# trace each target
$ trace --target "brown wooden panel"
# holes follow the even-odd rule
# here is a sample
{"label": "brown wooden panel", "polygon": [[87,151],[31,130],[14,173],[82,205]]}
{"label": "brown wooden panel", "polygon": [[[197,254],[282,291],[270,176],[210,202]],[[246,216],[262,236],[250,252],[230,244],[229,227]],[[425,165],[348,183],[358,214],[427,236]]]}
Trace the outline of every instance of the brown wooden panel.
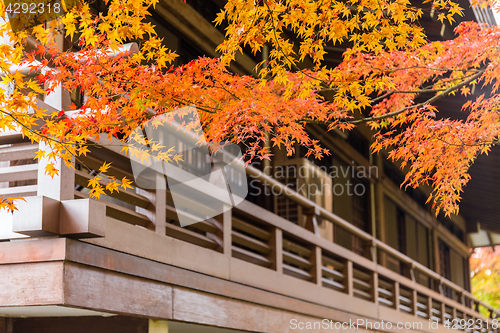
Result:
{"label": "brown wooden panel", "polygon": [[64,272],[64,304],[71,306],[107,312],[132,314],[156,318],[168,319],[172,317],[172,291],[171,287],[165,284],[137,277],[79,264],[66,262]]}
{"label": "brown wooden panel", "polygon": [[281,318],[281,311],[273,308],[218,296],[208,295],[204,293],[183,288],[174,288],[174,319],[178,320],[194,322],[202,324],[218,326],[222,323],[227,323],[226,327],[235,329],[248,330],[262,332],[283,332],[283,324]]}
{"label": "brown wooden panel", "polygon": [[[14,320],[13,333],[102,333],[148,333],[148,319],[144,318],[120,316],[104,317],[99,317],[59,317],[37,318],[19,318]],[[0,325],[0,333],[4,333],[3,332]]]}
{"label": "brown wooden panel", "polygon": [[34,242],[31,240],[19,240],[12,242],[0,242],[0,264],[21,263],[43,261],[49,261],[64,260],[66,251],[66,239],[60,238],[58,239],[41,239]]}
{"label": "brown wooden panel", "polygon": [[49,305],[62,304],[63,300],[63,292],[62,288],[63,282],[63,261],[57,261],[55,262],[43,262],[24,264],[0,265],[0,294],[1,306]]}

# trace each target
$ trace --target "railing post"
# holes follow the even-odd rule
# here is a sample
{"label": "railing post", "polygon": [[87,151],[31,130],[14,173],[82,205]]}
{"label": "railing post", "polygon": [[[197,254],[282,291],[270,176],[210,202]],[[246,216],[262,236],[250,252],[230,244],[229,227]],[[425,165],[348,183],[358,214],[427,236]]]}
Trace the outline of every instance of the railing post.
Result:
{"label": "railing post", "polygon": [[306,221],[305,228],[310,231],[314,233],[315,235],[320,236],[317,218],[320,214],[318,207],[312,207],[308,209],[303,209],[303,211],[306,216]]}
{"label": "railing post", "polygon": [[427,312],[428,318],[430,321],[432,317],[433,301],[431,296],[430,296],[428,296],[427,301]]}
{"label": "railing post", "polygon": [[465,296],[463,292],[460,292],[458,296],[459,300],[458,298],[458,302],[462,304],[463,305],[465,305]]}
{"label": "railing post", "polygon": [[283,274],[283,241],[282,230],[278,228],[274,228],[269,244],[272,250],[270,254],[269,258],[272,263],[272,269],[276,270],[279,274]]}
{"label": "railing post", "polygon": [[444,323],[446,319],[446,315],[445,317],[446,311],[446,306],[444,302],[441,302],[440,309],[440,313],[441,311],[440,315],[441,323]]}
{"label": "railing post", "polygon": [[393,287],[393,299],[394,309],[395,307],[396,311],[400,311],[400,297],[399,299],[400,293],[400,287],[399,282],[395,281]]}
{"label": "railing post", "polygon": [[[52,176],[45,174],[45,167],[52,162],[48,158],[44,157],[39,160],[38,167],[37,196],[43,196],[57,200],[74,200],[75,180],[75,171],[69,167],[60,159],[56,159],[55,163],[55,168],[58,169],[58,175]],[[39,144],[39,149],[44,151],[48,154],[50,151],[50,147],[41,141]],[[71,161],[74,165],[74,160]]]}
{"label": "railing post", "polygon": [[156,189],[152,204],[154,205],[154,215],[155,233],[161,235],[166,235],[166,180],[163,174],[156,173]]}
{"label": "railing post", "polygon": [[313,280],[317,285],[322,286],[322,269],[323,265],[322,258],[322,251],[321,247],[315,245],[311,261],[313,265],[311,269],[311,275],[313,276]]}
{"label": "railing post", "polygon": [[412,313],[415,317],[418,316],[418,294],[417,290],[413,289],[412,292]]}
{"label": "railing post", "polygon": [[378,287],[379,289],[378,273],[376,272],[372,272],[371,279],[370,278],[371,290],[371,294],[372,300],[375,305],[378,305],[379,303],[379,294]]}
{"label": "railing post", "polygon": [[365,255],[371,260],[376,263],[377,263],[377,249],[375,241],[373,239],[364,242]]}
{"label": "railing post", "polygon": [[223,255],[231,257],[232,255],[232,208],[227,210],[222,213],[222,220],[223,228],[222,232],[223,246]]}
{"label": "railing post", "polygon": [[353,262],[349,260],[348,259],[343,270],[344,278],[344,285],[346,293],[350,296],[354,296],[353,279]]}

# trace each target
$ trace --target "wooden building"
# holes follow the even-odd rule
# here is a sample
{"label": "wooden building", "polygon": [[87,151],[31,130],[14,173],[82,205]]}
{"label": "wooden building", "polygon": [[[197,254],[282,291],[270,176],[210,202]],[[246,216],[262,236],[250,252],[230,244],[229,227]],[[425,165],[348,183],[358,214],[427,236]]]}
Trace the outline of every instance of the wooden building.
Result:
{"label": "wooden building", "polygon": [[[27,142],[16,132],[0,132],[0,196],[22,195],[27,199],[14,214],[0,211],[0,333],[81,333],[254,332],[449,332],[444,323],[455,318],[474,321],[475,327],[464,329],[469,333],[498,333],[497,311],[476,299],[470,292],[470,274],[468,264],[472,244],[467,233],[478,234],[477,223],[490,228],[489,245],[495,242],[494,206],[488,212],[474,196],[465,199],[466,214],[447,218],[436,218],[425,203],[429,189],[402,191],[399,186],[404,177],[398,166],[388,162],[383,154],[373,155],[369,151],[371,133],[364,126],[346,135],[326,134],[320,126],[310,126],[309,132],[331,150],[332,156],[321,161],[307,160],[298,148],[296,156],[288,157],[277,149],[272,161],[248,166],[249,194],[245,201],[220,215],[182,228],[169,191],[135,188],[106,196],[101,201],[89,200],[87,184],[92,175],[77,164],[75,171],[59,164],[60,175],[52,178],[44,174],[44,161],[33,161],[38,145]],[[224,39],[221,31],[210,23],[224,1],[217,0],[164,0],[157,5],[151,20],[168,46],[180,53],[179,64],[202,55],[216,56],[214,49]],[[81,161],[95,170],[105,161],[112,163],[109,175],[134,179],[129,158],[111,147],[94,149]],[[452,27],[439,23],[430,10],[422,22],[432,39],[451,38]],[[235,73],[250,74],[258,58],[241,54],[231,68]],[[61,90],[58,98],[39,102],[48,109],[59,109],[70,98],[77,103],[79,98]],[[331,47],[326,61],[335,66],[342,49]],[[468,9],[465,19],[484,19],[485,15]],[[192,209],[212,210],[193,201]],[[473,183],[476,192],[482,184]]]}

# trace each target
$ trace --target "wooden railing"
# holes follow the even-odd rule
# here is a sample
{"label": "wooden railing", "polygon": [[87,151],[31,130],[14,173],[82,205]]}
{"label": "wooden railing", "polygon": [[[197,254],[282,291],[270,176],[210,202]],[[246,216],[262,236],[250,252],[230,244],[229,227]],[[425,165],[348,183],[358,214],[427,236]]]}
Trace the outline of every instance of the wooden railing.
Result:
{"label": "wooden railing", "polygon": [[[500,316],[498,311],[475,298],[472,294],[337,216],[294,192],[273,179],[250,167],[248,173],[269,184],[282,187],[283,194],[311,212],[310,223],[316,223],[317,219],[327,219],[368,243],[371,253],[384,252],[409,266],[410,276],[403,276],[377,263],[375,257],[366,258],[322,238],[310,230],[305,229],[247,201],[220,215],[184,228],[179,226],[177,213],[168,190],[147,190],[138,188],[135,183],[133,189],[103,196],[101,201],[106,205],[106,215],[110,218],[151,230],[159,234],[175,238],[205,248],[209,251],[217,251],[254,265],[342,293],[358,299],[424,319],[430,319],[442,323],[453,318],[474,319],[489,321]],[[14,193],[25,196],[37,195],[37,185],[24,185],[15,181],[35,181],[41,174],[36,164],[16,165],[14,161],[33,158],[38,146],[30,144],[0,145],[0,182],[4,187],[0,189],[0,195]],[[75,199],[88,197],[88,180],[93,177],[103,161],[113,162],[107,174],[120,179],[125,176],[133,180],[129,159],[115,150],[103,148],[92,148],[92,152],[75,163],[75,170],[68,169],[61,172],[74,172],[74,184],[61,184],[72,189]],[[417,273],[426,275],[432,283],[434,290],[418,283],[415,278]],[[447,297],[443,291],[445,285],[453,291],[452,298]],[[489,318],[480,315],[481,308],[489,312]],[[490,327],[489,332],[499,332]],[[193,203],[194,210],[199,203]],[[100,181],[107,182],[103,176]],[[202,207],[206,211],[212,208]],[[161,176],[159,181],[166,180]]]}

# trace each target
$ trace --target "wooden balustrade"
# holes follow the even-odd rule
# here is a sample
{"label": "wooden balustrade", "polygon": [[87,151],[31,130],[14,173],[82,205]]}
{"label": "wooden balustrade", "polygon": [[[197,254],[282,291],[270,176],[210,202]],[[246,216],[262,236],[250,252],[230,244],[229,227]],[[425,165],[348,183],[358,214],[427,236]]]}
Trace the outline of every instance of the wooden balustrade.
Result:
{"label": "wooden balustrade", "polygon": [[23,143],[14,143],[0,146],[0,196],[13,197],[21,196],[25,197],[37,195],[37,187],[38,165],[34,159],[39,144]]}
{"label": "wooden balustrade", "polygon": [[[338,245],[321,238],[312,231],[303,228],[246,201],[218,216],[184,227],[179,227],[179,213],[188,218],[189,213],[177,211],[174,207],[168,189],[149,190],[138,188],[134,182],[132,189],[101,196],[106,206],[106,215],[119,221],[149,229],[157,233],[203,247],[210,251],[217,251],[232,257],[285,275],[340,292],[359,299],[425,319],[441,322],[455,318],[490,320],[500,316],[496,310],[474,298],[471,294],[431,270],[353,226],[286,187],[282,189],[287,197],[300,203],[305,208],[314,208],[314,215],[333,222],[369,243],[373,248],[386,253],[407,265],[410,272],[409,276],[402,276],[376,263],[373,259],[360,256]],[[37,164],[11,166],[10,162],[34,157],[37,145],[0,146],[0,163],[9,161],[9,165],[0,165],[0,182],[24,181],[36,179],[35,175],[40,175]],[[94,175],[91,170],[97,170],[107,154],[102,152],[83,157],[84,168],[77,163],[74,172],[74,198],[88,198],[88,182]],[[108,173],[110,177],[134,179],[130,169],[125,168],[127,157],[115,151],[107,157],[114,159]],[[9,191],[23,195],[37,195],[36,185],[0,188],[0,195],[7,195]],[[431,289],[432,285],[446,286],[452,290],[452,298],[445,297],[441,288],[437,291]],[[416,272],[426,275],[433,284],[423,285],[415,280]],[[277,186],[284,186],[260,173],[260,178]],[[485,318],[479,312],[481,307],[491,312],[491,318]],[[199,207],[199,203],[193,202],[192,209],[210,210],[212,207]],[[106,177],[101,177],[102,184],[107,182]],[[249,173],[258,174],[257,170],[251,169]],[[184,198],[189,203],[190,198]]]}

